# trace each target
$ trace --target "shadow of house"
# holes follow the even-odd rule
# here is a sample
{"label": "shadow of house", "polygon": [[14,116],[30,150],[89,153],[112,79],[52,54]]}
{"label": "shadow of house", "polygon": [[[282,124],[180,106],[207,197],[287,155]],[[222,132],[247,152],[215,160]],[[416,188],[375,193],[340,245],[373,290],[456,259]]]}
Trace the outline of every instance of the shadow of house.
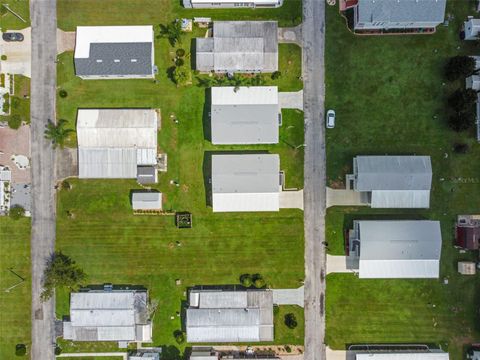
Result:
{"label": "shadow of house", "polygon": [[203,109],[203,118],[202,116],[203,124],[203,128],[204,136],[205,140],[212,142],[211,117],[211,101],[212,97],[211,92],[211,88],[207,88],[205,91],[205,101]]}
{"label": "shadow of house", "polygon": [[196,38],[192,38],[191,40],[190,47],[190,65],[192,70],[195,70],[196,68]]}

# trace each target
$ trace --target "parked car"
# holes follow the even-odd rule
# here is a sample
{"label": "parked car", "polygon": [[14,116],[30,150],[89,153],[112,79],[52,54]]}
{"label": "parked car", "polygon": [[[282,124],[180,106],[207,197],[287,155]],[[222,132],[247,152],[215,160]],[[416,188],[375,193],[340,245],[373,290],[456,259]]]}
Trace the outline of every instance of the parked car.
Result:
{"label": "parked car", "polygon": [[335,111],[333,110],[328,110],[326,118],[326,127],[330,129],[335,127]]}
{"label": "parked car", "polygon": [[3,33],[2,36],[3,40],[9,42],[20,42],[24,40],[24,38],[23,34],[16,32],[6,32],[8,33]]}

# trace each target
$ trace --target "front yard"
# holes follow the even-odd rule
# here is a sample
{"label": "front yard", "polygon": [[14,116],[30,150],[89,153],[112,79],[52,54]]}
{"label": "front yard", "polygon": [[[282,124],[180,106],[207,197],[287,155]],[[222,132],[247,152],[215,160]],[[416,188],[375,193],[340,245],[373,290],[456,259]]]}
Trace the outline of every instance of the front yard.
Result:
{"label": "front yard", "polygon": [[[327,344],[333,348],[343,348],[356,343],[391,343],[406,342],[440,344],[454,360],[461,358],[464,345],[480,340],[478,321],[479,277],[462,277],[456,272],[457,260],[474,257],[468,254],[460,254],[453,246],[453,226],[457,214],[479,213],[478,200],[480,196],[480,145],[475,142],[474,131],[455,133],[447,127],[446,99],[458,84],[448,83],[444,77],[444,65],[449,57],[459,54],[478,54],[478,48],[459,40],[459,31],[463,20],[474,12],[474,3],[449,1],[446,12],[455,16],[447,28],[440,24],[435,35],[387,36],[354,36],[347,30],[344,19],[339,15],[337,7],[327,7],[326,60],[326,108],[336,109],[337,124],[335,129],[327,131],[327,175],[330,186],[343,186],[344,176],[351,171],[352,159],[355,155],[384,154],[400,155],[407,154],[428,155],[432,157],[433,175],[431,207],[428,211],[416,210],[374,210],[366,208],[330,208],[327,215],[327,240],[331,254],[343,254],[343,231],[351,226],[353,219],[386,217],[395,218],[427,218],[441,221],[443,240],[441,274],[440,280],[361,280],[351,275],[329,275],[327,279]],[[467,154],[454,154],[453,145],[458,142],[466,143],[471,147]],[[448,278],[448,285],[443,284],[444,278]]]}

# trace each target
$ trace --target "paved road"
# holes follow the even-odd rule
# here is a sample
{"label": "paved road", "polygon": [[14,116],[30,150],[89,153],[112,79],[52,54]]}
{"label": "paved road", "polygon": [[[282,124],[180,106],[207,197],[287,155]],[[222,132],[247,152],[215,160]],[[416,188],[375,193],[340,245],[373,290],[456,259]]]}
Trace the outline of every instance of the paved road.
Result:
{"label": "paved road", "polygon": [[305,360],[326,360],[326,353],[324,341],[325,335],[325,285],[326,263],[325,249],[323,245],[325,238],[326,187],[325,183],[326,165],[324,124],[324,45],[325,23],[325,0],[303,0],[303,68],[304,90],[305,140],[304,218],[305,236]]}
{"label": "paved road", "polygon": [[54,315],[55,305],[53,299],[43,304],[40,300],[40,294],[42,290],[42,277],[46,261],[54,251],[55,235],[55,196],[54,189],[55,161],[54,152],[49,141],[44,138],[44,130],[49,119],[55,120],[56,52],[56,0],[30,0],[32,32],[31,123],[32,181],[33,198],[31,248],[32,276],[32,339],[31,360],[51,360],[55,359],[53,345],[55,341],[54,330]]}

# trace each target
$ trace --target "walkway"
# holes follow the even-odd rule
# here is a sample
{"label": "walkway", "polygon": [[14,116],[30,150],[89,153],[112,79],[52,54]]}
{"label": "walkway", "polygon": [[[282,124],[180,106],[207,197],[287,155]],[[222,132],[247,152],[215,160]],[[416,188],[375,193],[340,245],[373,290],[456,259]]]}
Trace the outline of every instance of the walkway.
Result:
{"label": "walkway", "polygon": [[303,190],[289,190],[285,191],[281,191],[279,195],[280,208],[294,208],[303,210],[304,208],[303,200],[304,200]]}
{"label": "walkway", "polygon": [[305,136],[304,185],[305,272],[305,360],[325,360],[325,293],[326,287],[325,280],[326,272],[325,233],[326,193],[326,162],[324,120],[324,62],[325,2],[316,0],[303,0],[303,23],[302,27],[303,41],[303,52],[302,56],[303,64]]}
{"label": "walkway", "polygon": [[296,289],[272,289],[273,295],[273,303],[277,305],[297,305],[304,308],[304,288],[303,286]]}
{"label": "walkway", "polygon": [[279,99],[279,104],[281,108],[302,110],[303,112],[303,90],[301,90],[297,92],[280,92],[278,93]]}
{"label": "walkway", "polygon": [[357,192],[352,190],[340,189],[334,189],[327,187],[327,196],[326,205],[327,207],[336,206],[364,206],[368,205],[368,197],[367,193],[363,192]]}
{"label": "walkway", "polygon": [[358,272],[359,262],[358,264],[359,259],[353,259],[349,257],[345,256],[337,255],[327,255],[327,274],[334,273],[354,273],[356,268]]}
{"label": "walkway", "polygon": [[41,302],[40,295],[43,289],[42,282],[44,270],[47,262],[55,248],[55,195],[54,188],[55,166],[55,157],[51,142],[44,137],[45,127],[49,120],[55,121],[56,71],[56,0],[30,0],[30,9],[32,28],[32,38],[31,59],[32,63],[31,84],[31,142],[32,164],[32,185],[33,197],[31,243],[32,308],[31,337],[32,341],[31,350],[31,360],[54,360],[55,332],[54,324],[55,318],[55,304],[54,297],[46,302]]}
{"label": "walkway", "polygon": [[278,28],[278,39],[279,43],[292,43],[296,44],[301,47],[302,45],[302,25],[297,25],[299,26],[293,27]]}
{"label": "walkway", "polygon": [[60,29],[57,29],[57,53],[60,54],[67,51],[74,51],[75,46],[76,34],[75,32],[66,32]]}

